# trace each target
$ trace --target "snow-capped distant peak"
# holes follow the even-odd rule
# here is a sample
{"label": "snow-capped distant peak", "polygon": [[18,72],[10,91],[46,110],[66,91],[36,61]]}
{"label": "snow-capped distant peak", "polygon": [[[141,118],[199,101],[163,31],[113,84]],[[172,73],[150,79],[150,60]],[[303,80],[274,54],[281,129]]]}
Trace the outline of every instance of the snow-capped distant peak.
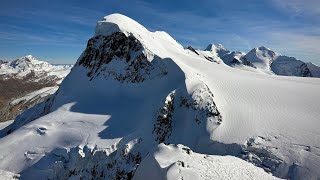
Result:
{"label": "snow-capped distant peak", "polygon": [[36,71],[43,70],[46,68],[50,68],[53,66],[47,62],[38,60],[34,57],[32,55],[29,55],[25,56],[15,60],[8,63],[9,69],[10,67],[19,71],[26,71],[31,70]]}
{"label": "snow-capped distant peak", "polygon": [[221,44],[209,44],[205,50],[206,51],[229,51]]}
{"label": "snow-capped distant peak", "polygon": [[220,44],[215,44],[215,45],[218,49],[222,49],[227,50],[223,45],[219,43]]}
{"label": "snow-capped distant peak", "polygon": [[14,75],[18,77],[23,77],[32,72],[38,73],[38,74],[43,72],[45,73],[49,73],[49,75],[55,75],[59,77],[65,77],[70,71],[71,67],[69,66],[59,66],[53,65],[45,61],[38,60],[38,59],[31,55],[27,55],[25,56],[9,62],[6,62],[0,63],[0,75]]}
{"label": "snow-capped distant peak", "polygon": [[21,57],[11,62],[21,62],[26,61],[32,63],[38,62],[40,60],[37,60],[34,56],[30,55],[26,55],[26,56]]}
{"label": "snow-capped distant peak", "polygon": [[38,64],[44,64],[48,65],[50,64],[44,61],[37,60],[34,56],[30,55],[26,55],[26,56],[19,58],[13,61],[11,61],[10,66],[13,66],[14,67],[20,64],[26,64],[30,66],[32,66]]}
{"label": "snow-capped distant peak", "polygon": [[221,50],[217,51],[217,49],[224,49],[224,46],[214,45],[209,45],[207,49],[214,49],[209,52],[217,52],[225,64],[236,68],[254,72],[266,74],[273,74],[287,76],[315,77],[320,77],[320,67],[317,66],[310,63],[306,63],[293,57],[284,56],[264,46],[256,47],[254,48],[247,54],[240,52],[229,52]]}
{"label": "snow-capped distant peak", "polygon": [[216,48],[214,44],[209,44],[205,49],[205,51],[211,51],[215,49]]}
{"label": "snow-capped distant peak", "polygon": [[205,50],[203,51],[208,51],[213,54],[215,54],[220,57],[222,57],[227,54],[231,52],[227,49],[221,44],[209,44]]}
{"label": "snow-capped distant peak", "polygon": [[279,56],[279,54],[263,46],[259,47],[257,47],[253,49],[245,56],[246,60],[252,63],[255,67],[259,68],[263,71],[267,73],[268,73],[272,72],[270,70],[271,63]]}
{"label": "snow-capped distant peak", "polygon": [[27,55],[23,57],[22,57],[18,59],[30,60],[28,61],[37,60],[35,57],[29,54],[30,55]]}
{"label": "snow-capped distant peak", "polygon": [[262,46],[254,48],[257,50],[265,51],[266,50],[270,50],[270,49],[264,46]]}
{"label": "snow-capped distant peak", "polygon": [[267,56],[271,56],[269,57],[273,58],[277,56],[281,54],[277,53],[269,48],[268,48],[264,46],[259,46],[261,47],[257,47],[251,50],[252,51],[254,51],[258,53],[264,53],[266,57]]}

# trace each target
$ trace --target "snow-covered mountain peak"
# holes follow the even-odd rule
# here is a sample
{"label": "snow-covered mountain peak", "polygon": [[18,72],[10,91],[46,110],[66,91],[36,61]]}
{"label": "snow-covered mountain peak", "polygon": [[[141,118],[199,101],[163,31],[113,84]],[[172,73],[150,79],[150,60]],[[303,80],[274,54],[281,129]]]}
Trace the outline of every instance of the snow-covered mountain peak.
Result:
{"label": "snow-covered mountain peak", "polygon": [[261,58],[266,57],[264,58],[269,58],[271,60],[275,59],[275,58],[281,54],[277,53],[270,49],[264,46],[259,46],[261,47],[257,47],[251,50],[248,54],[252,54],[255,53],[257,57]]}
{"label": "snow-covered mountain peak", "polygon": [[44,68],[50,68],[52,65],[47,62],[38,60],[34,57],[32,55],[28,55],[26,56],[25,56],[10,62],[9,65],[10,66],[13,68],[19,68],[19,70],[24,71],[29,69],[34,71],[41,70]]}
{"label": "snow-covered mountain peak", "polygon": [[256,67],[267,73],[270,73],[270,68],[271,64],[279,55],[279,54],[263,46],[259,47],[257,47],[253,49],[247,54],[245,55],[245,59],[250,62]]}
{"label": "snow-covered mountain peak", "polygon": [[149,32],[148,30],[137,22],[130,18],[121,14],[112,14],[107,16],[106,16],[100,21],[98,21],[95,32],[95,36],[100,35],[108,36],[116,32],[122,32],[126,34],[127,35],[131,34],[138,35]]}
{"label": "snow-covered mountain peak", "polygon": [[167,46],[173,48],[174,50],[178,50],[182,51],[184,48],[173,38],[168,34],[166,32],[160,31],[151,32],[143,26],[134,20],[124,15],[120,14],[110,14],[112,15],[105,16],[102,20],[98,21],[95,31],[95,36],[109,36],[117,32],[124,33],[127,37],[132,36],[141,43],[144,47],[148,47],[148,50],[158,55],[164,54],[166,51],[162,45],[159,46],[159,41],[167,41]]}
{"label": "snow-covered mountain peak", "polygon": [[227,49],[221,44],[209,44],[205,50],[205,51],[209,51],[213,54],[215,54],[219,56],[220,57],[222,57],[228,53],[229,53],[231,52]]}
{"label": "snow-covered mountain peak", "polygon": [[27,55],[24,57],[21,58],[32,60],[36,60],[36,58],[29,54],[30,55]]}
{"label": "snow-covered mountain peak", "polygon": [[211,51],[215,49],[216,48],[214,44],[212,44],[212,43],[208,45],[205,49],[205,51]]}
{"label": "snow-covered mountain peak", "polygon": [[25,56],[12,61],[0,63],[0,75],[13,76],[21,78],[26,76],[31,73],[35,73],[35,76],[39,78],[45,76],[50,75],[54,75],[60,78],[62,78],[66,76],[70,71],[72,67],[71,65],[53,65],[45,61],[39,60],[33,56],[31,55],[27,55]]}
{"label": "snow-covered mountain peak", "polygon": [[54,67],[49,63],[44,61],[37,60],[35,57],[31,56],[33,55],[28,55],[26,56],[25,56],[7,63],[2,65],[1,68],[3,72],[3,73],[0,74],[18,74],[18,76],[24,76],[30,73],[31,72],[35,72],[48,71]]}
{"label": "snow-covered mountain peak", "polygon": [[211,44],[213,43],[209,44],[205,50],[206,51],[219,51],[223,50],[224,51],[229,51],[221,44]]}
{"label": "snow-covered mountain peak", "polygon": [[94,37],[89,40],[86,50],[79,59],[76,66],[84,66],[87,70],[87,75],[92,80],[94,76],[103,76],[106,78],[113,78],[121,82],[133,82],[138,83],[150,78],[161,77],[167,73],[164,58],[170,57],[168,51],[181,52],[185,52],[184,48],[168,34],[162,31],[151,32],[137,22],[121,14],[112,14],[105,17],[97,24]]}
{"label": "snow-covered mountain peak", "polygon": [[219,44],[215,44],[215,45],[218,49],[222,49],[227,50],[222,44],[218,43]]}

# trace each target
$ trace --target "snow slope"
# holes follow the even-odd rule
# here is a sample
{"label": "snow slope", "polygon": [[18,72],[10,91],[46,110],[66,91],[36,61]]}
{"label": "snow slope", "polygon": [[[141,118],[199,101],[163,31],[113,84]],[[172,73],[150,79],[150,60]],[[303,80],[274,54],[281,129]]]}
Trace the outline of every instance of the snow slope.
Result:
{"label": "snow slope", "polygon": [[21,103],[27,101],[31,101],[35,99],[46,97],[46,96],[54,94],[57,91],[58,87],[56,86],[54,87],[46,87],[36,91],[30,93],[20,98],[14,100],[10,102],[10,105],[13,106]]}
{"label": "snow slope", "polygon": [[[320,138],[319,132],[320,102],[318,96],[320,85],[320,79],[274,76],[239,70],[225,65],[212,62],[188,49],[184,48],[165,32],[151,32],[130,18],[119,14],[112,14],[97,23],[95,36],[88,41],[87,46],[69,75],[65,78],[57,92],[47,101],[37,105],[16,118],[15,122],[0,133],[0,160],[0,169],[21,174],[22,179],[48,178],[59,179],[76,178],[131,179],[142,160],[152,158],[150,154],[160,143],[173,144],[182,144],[191,148],[195,153],[194,158],[198,163],[200,154],[221,155],[231,155],[236,157],[217,157],[209,156],[209,160],[198,164],[205,169],[208,164],[223,170],[222,172],[202,171],[182,171],[188,174],[197,176],[204,175],[234,178],[226,173],[235,172],[242,173],[245,166],[252,171],[238,175],[254,179],[251,175],[259,173],[261,177],[273,178],[257,168],[235,158],[241,158],[280,178],[301,179],[316,179],[320,177],[318,170],[320,165]],[[163,161],[157,160],[160,164],[171,163],[177,159],[166,157],[167,151],[164,146],[156,157],[164,157]],[[175,172],[178,168],[174,167],[160,174],[174,178],[178,176]],[[178,153],[177,157],[185,158],[187,162],[192,163],[190,159]],[[236,166],[222,164],[236,161]],[[7,136],[4,132],[10,132]]]}
{"label": "snow slope", "polygon": [[1,170],[0,171],[0,176],[2,180],[15,180],[19,178],[19,175],[9,172]]}
{"label": "snow slope", "polygon": [[167,145],[161,144],[152,152],[149,153],[138,168],[133,179],[133,180],[146,179],[162,180],[163,179],[174,180],[178,179],[191,180],[230,179],[244,180],[251,179],[261,180],[274,179],[278,179],[249,163],[233,156],[217,156],[194,153],[191,149],[182,145]]}
{"label": "snow slope", "polygon": [[1,122],[0,125],[0,130],[1,130],[7,127],[8,126],[12,123],[13,123],[14,120],[8,120],[10,121]]}

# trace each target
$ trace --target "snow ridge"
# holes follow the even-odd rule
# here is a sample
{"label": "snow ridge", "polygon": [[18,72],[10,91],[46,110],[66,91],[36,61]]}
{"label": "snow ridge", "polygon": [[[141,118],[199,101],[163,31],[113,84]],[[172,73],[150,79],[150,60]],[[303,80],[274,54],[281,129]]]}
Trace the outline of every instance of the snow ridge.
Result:
{"label": "snow ridge", "polygon": [[[38,179],[98,178],[105,179],[132,179],[147,175],[147,171],[159,177],[211,179],[209,178],[231,178],[234,172],[245,178],[276,179],[262,170],[267,171],[280,178],[301,179],[315,179],[320,177],[317,167],[320,165],[318,133],[319,125],[318,120],[320,103],[316,97],[320,84],[319,79],[311,78],[281,77],[242,71],[226,66],[220,58],[219,51],[226,49],[221,46],[210,47],[210,51],[197,50],[191,47],[186,49],[164,32],[151,32],[135,21],[120,14],[112,14],[97,23],[95,36],[89,40],[87,46],[69,75],[63,81],[58,90],[50,99],[35,106],[19,116],[5,131],[10,133],[0,139],[0,169],[21,174],[21,178]],[[263,61],[258,58],[256,62],[264,65],[275,56],[266,48],[259,48],[254,51],[256,58],[264,57]],[[245,60],[240,52],[238,60],[242,64],[249,64],[250,59]],[[235,157],[216,157],[212,155],[231,155]],[[220,171],[210,171],[209,167],[216,167]],[[147,167],[154,167],[158,162],[158,167],[151,170]],[[184,145],[165,145],[160,143]],[[232,160],[236,165],[229,164]],[[259,68],[254,65],[251,69]]]}

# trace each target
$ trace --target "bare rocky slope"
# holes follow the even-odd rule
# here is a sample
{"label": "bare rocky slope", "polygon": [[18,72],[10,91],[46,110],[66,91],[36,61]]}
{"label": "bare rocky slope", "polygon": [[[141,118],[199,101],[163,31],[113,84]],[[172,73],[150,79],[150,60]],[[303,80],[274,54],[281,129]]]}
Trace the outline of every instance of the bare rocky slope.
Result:
{"label": "bare rocky slope", "polygon": [[[54,92],[51,91],[55,89],[60,82],[67,74],[70,70],[72,66],[54,66],[48,63],[43,61],[39,61],[30,55],[26,56],[10,62],[6,62],[2,61],[0,64],[0,122],[15,119],[16,116],[20,114],[27,109],[43,101],[50,95]],[[33,97],[27,98],[22,98],[28,95]],[[29,94],[37,91],[38,94]],[[17,101],[18,98],[21,101]]]}

